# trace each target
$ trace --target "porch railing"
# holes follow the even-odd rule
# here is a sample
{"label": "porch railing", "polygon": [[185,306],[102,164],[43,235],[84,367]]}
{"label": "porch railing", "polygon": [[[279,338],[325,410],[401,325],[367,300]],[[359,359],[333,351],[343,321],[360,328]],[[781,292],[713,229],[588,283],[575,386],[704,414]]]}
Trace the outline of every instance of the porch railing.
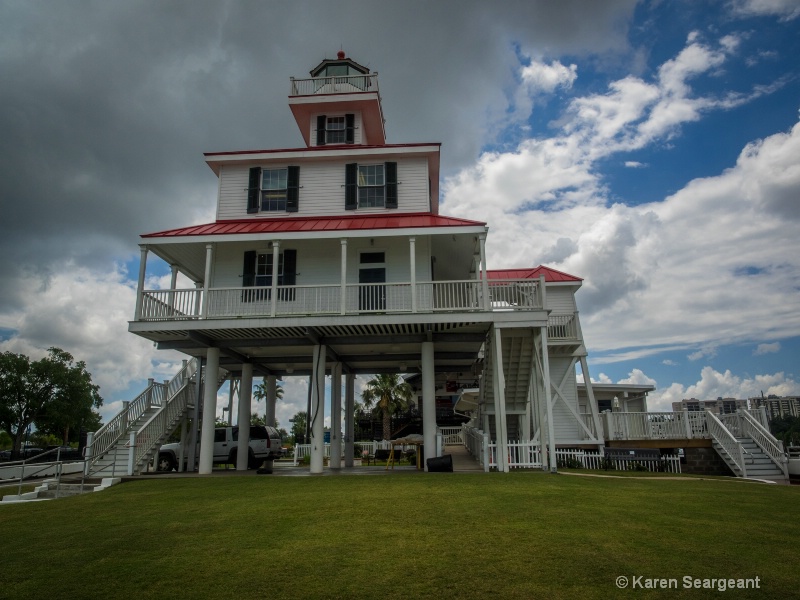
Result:
{"label": "porch railing", "polygon": [[[162,290],[143,290],[139,320],[150,321],[213,318],[233,318],[247,316],[296,316],[301,315],[436,312],[443,311],[474,311],[541,310],[543,305],[539,280],[512,280],[492,281],[488,283],[489,299],[484,303],[482,283],[476,280],[459,281],[418,282],[413,285],[409,282],[396,282],[338,285],[304,285],[265,287],[238,287],[202,289]],[[557,334],[578,336],[574,316],[560,316],[553,326]]]}
{"label": "porch railing", "polygon": [[572,340],[578,339],[577,319],[574,314],[569,315],[551,315],[548,319],[548,339],[553,341]]}
{"label": "porch railing", "polygon": [[676,412],[605,412],[601,415],[604,429],[605,440],[641,440],[709,438],[705,412],[681,411]]}
{"label": "porch railing", "polygon": [[290,78],[290,96],[299,96],[321,94],[372,92],[378,92],[378,82],[377,73],[362,75],[348,75],[299,79]]}

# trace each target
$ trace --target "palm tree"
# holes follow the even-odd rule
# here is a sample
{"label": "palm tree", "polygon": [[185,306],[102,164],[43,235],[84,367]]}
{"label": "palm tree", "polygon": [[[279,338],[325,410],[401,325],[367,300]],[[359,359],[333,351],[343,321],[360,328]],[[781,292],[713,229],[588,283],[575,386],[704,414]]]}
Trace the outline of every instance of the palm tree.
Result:
{"label": "palm tree", "polygon": [[[255,386],[252,393],[252,394],[258,403],[267,398],[267,382],[265,377],[261,383]],[[282,400],[284,393],[284,389],[281,384],[283,382],[279,382],[276,386],[276,400]],[[251,424],[267,424],[265,421],[266,416],[264,416],[262,422],[255,412],[251,418]],[[278,427],[278,423],[276,418],[275,422],[267,425]]]}
{"label": "palm tree", "polygon": [[406,408],[413,395],[411,387],[396,374],[379,374],[369,381],[362,393],[361,397],[365,407],[376,412],[381,411],[383,419],[383,439],[388,441],[391,437],[391,416],[396,410]]}
{"label": "palm tree", "polygon": [[[256,385],[253,389],[253,396],[258,403],[267,398],[267,382],[265,377],[260,384]],[[283,397],[284,391],[282,384],[282,382],[278,382],[276,386],[276,399],[280,401]]]}

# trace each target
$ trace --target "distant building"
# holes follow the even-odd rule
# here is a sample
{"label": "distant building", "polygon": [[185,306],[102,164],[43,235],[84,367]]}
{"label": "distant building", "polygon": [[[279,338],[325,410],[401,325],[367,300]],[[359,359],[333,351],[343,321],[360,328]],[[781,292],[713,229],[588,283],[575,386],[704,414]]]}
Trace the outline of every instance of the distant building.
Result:
{"label": "distant building", "polygon": [[673,411],[681,411],[685,410],[692,411],[709,411],[717,415],[734,413],[739,409],[748,409],[748,401],[744,399],[726,398],[719,397],[715,400],[699,400],[694,398],[684,399],[679,402],[672,402]]}
{"label": "distant building", "polygon": [[773,395],[765,397],[753,397],[749,398],[751,408],[757,408],[764,407],[769,420],[780,417],[800,417],[800,396],[789,396],[781,397]]}

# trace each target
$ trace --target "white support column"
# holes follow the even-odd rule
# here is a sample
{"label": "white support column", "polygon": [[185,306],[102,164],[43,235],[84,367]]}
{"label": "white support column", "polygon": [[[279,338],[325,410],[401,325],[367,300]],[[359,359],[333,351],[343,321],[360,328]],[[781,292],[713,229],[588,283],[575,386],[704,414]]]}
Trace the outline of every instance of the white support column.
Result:
{"label": "white support column", "polygon": [[326,345],[315,345],[313,349],[313,361],[311,385],[311,413],[308,417],[311,421],[311,436],[310,473],[315,474],[323,473],[324,464],[324,415],[326,356]]}
{"label": "white support column", "polygon": [[206,244],[206,259],[203,286],[203,294],[201,318],[205,319],[208,315],[209,295],[209,291],[212,271],[214,248],[214,244]]}
{"label": "white support column", "polygon": [[213,466],[214,436],[215,430],[217,383],[220,353],[219,349],[212,347],[207,350],[204,390],[202,425],[198,474],[211,474]]}
{"label": "white support column", "polygon": [[175,291],[177,283],[178,267],[175,263],[170,265],[171,272],[170,291],[168,297],[168,305],[174,309],[175,305],[174,298],[175,300]]}
{"label": "white support column", "polygon": [[195,298],[194,315],[200,316],[202,306],[203,288],[203,282],[195,282]]}
{"label": "white support column", "polygon": [[340,305],[340,314],[346,314],[347,302],[347,249],[348,239],[340,239],[341,247],[341,266],[340,270],[341,274]]}
{"label": "white support column", "polygon": [[493,328],[492,348],[493,390],[495,409],[496,459],[498,472],[509,472],[508,457],[507,421],[505,399],[505,384],[502,349],[502,331],[497,328]]}
{"label": "white support column", "polygon": [[[599,415],[599,409],[594,395],[586,357],[580,357],[580,362],[584,380],[584,384],[586,388],[591,413],[594,424],[595,434],[598,439],[603,440],[602,427]],[[602,451],[605,444],[601,442],[598,445],[598,450]]]}
{"label": "white support column", "polygon": [[241,381],[239,391],[239,397],[237,423],[239,428],[238,433],[236,471],[247,471],[249,459],[249,448],[250,434],[249,427],[251,415],[251,403],[253,383],[253,367],[252,363],[243,363],[242,368]]}
{"label": "white support column", "polygon": [[353,467],[354,455],[354,401],[355,375],[349,372],[345,378],[345,435],[344,439],[345,443],[345,467]]}
{"label": "white support column", "polygon": [[489,291],[487,275],[486,260],[486,252],[485,248],[486,238],[486,234],[484,233],[479,235],[481,271],[481,281],[483,300],[483,307],[486,311],[491,310],[491,305],[489,295]]}
{"label": "white support column", "polygon": [[435,373],[434,346],[433,342],[422,342],[421,347],[422,394],[423,434],[423,441],[425,452],[425,468],[427,472],[427,459],[436,457],[436,433],[437,429],[435,399]]}
{"label": "white support column", "polygon": [[148,248],[146,245],[140,246],[140,261],[138,279],[134,321],[139,321],[141,318],[146,270],[146,265],[148,253]]}
{"label": "white support column", "polygon": [[279,239],[272,242],[273,253],[272,276],[272,280],[270,301],[270,315],[274,317],[276,315],[277,303],[277,293],[279,270],[280,248],[280,243]]}
{"label": "white support column", "polygon": [[542,362],[544,394],[544,400],[546,408],[548,446],[549,465],[551,473],[557,473],[557,464],[555,452],[555,438],[552,405],[551,383],[550,379],[549,356],[547,326],[541,328],[542,354]]}
{"label": "white support column", "polygon": [[[227,410],[228,417],[227,422],[228,426],[233,426],[233,418],[232,414],[233,406],[233,397],[237,390],[236,381],[233,377],[230,381],[229,390],[229,394]],[[241,390],[241,384],[237,387]],[[241,397],[239,394],[239,398],[241,401]]]}
{"label": "white support column", "polygon": [[178,459],[177,472],[184,472],[185,468],[184,467],[186,460],[186,447],[188,443],[188,414],[185,414],[181,421],[180,445],[179,446]]}
{"label": "white support column", "polygon": [[341,469],[341,464],[342,445],[341,442],[341,402],[342,364],[338,362],[333,365],[331,380],[331,448],[329,465],[331,469]]}
{"label": "white support column", "polygon": [[410,277],[411,305],[412,313],[417,313],[416,272],[416,266],[415,237],[410,237],[409,240],[410,264]]}

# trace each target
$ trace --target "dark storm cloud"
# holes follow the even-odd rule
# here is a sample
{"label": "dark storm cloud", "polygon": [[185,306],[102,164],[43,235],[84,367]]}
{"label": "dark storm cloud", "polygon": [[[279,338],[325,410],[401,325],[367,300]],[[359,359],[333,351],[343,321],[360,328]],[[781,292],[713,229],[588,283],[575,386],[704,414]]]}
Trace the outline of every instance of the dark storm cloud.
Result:
{"label": "dark storm cloud", "polygon": [[472,161],[490,133],[492,110],[501,115],[514,77],[514,44],[526,52],[613,50],[625,40],[624,32],[634,3],[532,2],[493,4],[481,2],[219,2],[215,1],[87,2],[0,2],[0,200],[3,217],[0,221],[0,313],[22,306],[14,280],[23,275],[47,276],[73,265],[108,271],[112,262],[135,256],[139,233],[193,223],[209,214],[215,203],[216,179],[203,162],[203,151],[299,146],[303,143],[286,105],[290,76],[304,77],[312,66],[342,47],[348,55],[380,72],[389,142],[443,141],[444,170],[449,172]]}

